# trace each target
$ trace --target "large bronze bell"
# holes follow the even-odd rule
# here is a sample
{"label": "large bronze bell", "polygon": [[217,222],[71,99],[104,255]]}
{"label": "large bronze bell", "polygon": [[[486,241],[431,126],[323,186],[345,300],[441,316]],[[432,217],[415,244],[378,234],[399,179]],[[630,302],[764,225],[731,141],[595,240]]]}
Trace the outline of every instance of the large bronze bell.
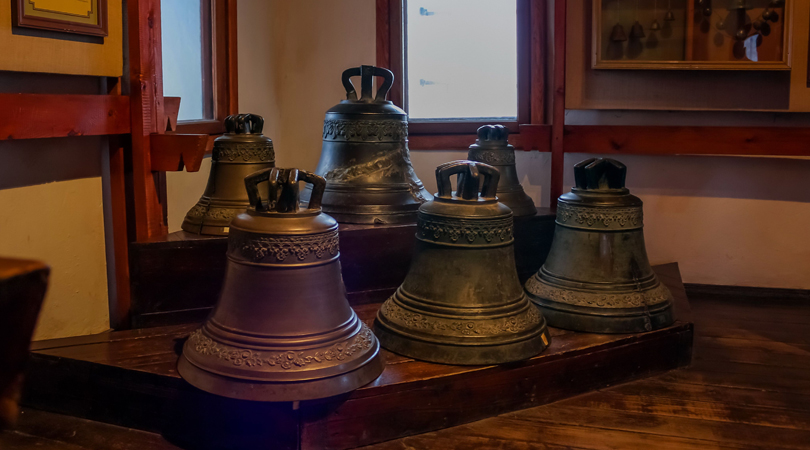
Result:
{"label": "large bronze bell", "polygon": [[[550,339],[545,320],[540,312],[525,296],[517,275],[513,245],[513,219],[510,209],[497,201],[496,192],[499,176],[497,169],[483,163],[470,161],[456,161],[440,165],[436,171],[438,191],[434,199],[419,208],[415,251],[408,275],[395,294],[382,305],[375,322],[375,332],[384,347],[394,352],[418,359],[441,363],[466,365],[503,363],[525,359],[538,354],[548,346]],[[453,192],[450,177],[458,173],[457,191]]]}
{"label": "large bronze bell", "polygon": [[536,215],[537,210],[532,199],[524,191],[520,183],[516,172],[514,147],[508,143],[508,129],[501,125],[486,125],[479,128],[477,132],[478,136],[476,143],[470,146],[467,159],[489,164],[497,168],[501,176],[497,191],[498,201],[509,207],[515,217]]}
{"label": "large bronze bell", "polygon": [[[369,328],[359,320],[347,301],[339,259],[337,221],[320,211],[320,202],[325,185],[323,178],[304,171],[272,168],[257,172],[245,178],[251,206],[231,222],[227,254],[228,261],[222,293],[209,319],[186,341],[178,366],[179,374],[193,385],[208,392],[231,398],[264,401],[295,401],[328,397],[351,391],[377,378],[383,369],[379,343]],[[311,182],[314,187],[308,209],[299,210],[298,180]],[[257,185],[267,181],[269,192],[267,200],[261,199]]]}
{"label": "large bronze bell", "polygon": [[644,243],[642,201],[624,187],[626,167],[618,161],[600,158],[584,160],[574,167],[576,185],[570,192],[559,197],[555,233],[549,255],[539,272],[527,281],[525,288],[531,299],[540,307],[551,326],[579,331],[603,333],[625,333],[649,331],[673,324],[672,297],[668,289],[658,280],[649,263]]}
{"label": "large bronze bell", "polygon": [[262,134],[264,121],[261,116],[253,114],[230,115],[225,119],[226,133],[215,140],[212,156],[212,164],[206,188],[200,200],[187,213],[182,224],[182,229],[187,232],[208,235],[227,235],[230,222],[239,213],[245,210],[249,204],[243,181],[246,176],[257,171],[275,166],[275,158],[272,140]]}
{"label": "large bronze bell", "polygon": [[[386,69],[370,66],[364,66],[343,71],[342,80],[348,98],[327,111],[324,124],[322,152],[316,173],[327,179],[327,185],[323,200],[323,210],[341,223],[395,223],[414,222],[419,205],[432,198],[416,175],[412,166],[407,145],[407,127],[408,121],[406,113],[385,98],[393,82],[393,73]],[[372,81],[375,76],[381,76],[385,81],[372,98]],[[352,76],[361,76],[361,96],[359,100],[351,80]]]}

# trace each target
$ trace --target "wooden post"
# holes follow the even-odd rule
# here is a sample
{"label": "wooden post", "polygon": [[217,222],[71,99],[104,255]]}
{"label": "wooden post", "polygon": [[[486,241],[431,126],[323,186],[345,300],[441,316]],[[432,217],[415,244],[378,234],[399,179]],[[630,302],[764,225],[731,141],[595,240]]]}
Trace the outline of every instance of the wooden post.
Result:
{"label": "wooden post", "polygon": [[564,148],[563,144],[565,111],[565,82],[566,18],[566,0],[554,0],[554,22],[553,26],[554,32],[553,78],[552,111],[551,156],[550,204],[551,210],[556,210],[557,198],[562,194],[564,175]]}
{"label": "wooden post", "polygon": [[130,75],[131,118],[132,196],[134,200],[134,217],[135,239],[141,240],[160,235],[167,234],[168,230],[161,200],[161,175],[152,171],[150,152],[150,134],[161,133],[161,125],[165,124],[163,100],[160,7],[160,0],[127,1]]}

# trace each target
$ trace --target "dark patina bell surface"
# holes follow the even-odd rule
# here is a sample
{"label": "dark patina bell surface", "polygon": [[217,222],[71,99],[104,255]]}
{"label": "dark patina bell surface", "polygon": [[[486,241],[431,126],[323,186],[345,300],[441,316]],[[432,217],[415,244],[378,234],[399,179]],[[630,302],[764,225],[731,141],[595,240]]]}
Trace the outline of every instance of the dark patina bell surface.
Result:
{"label": "dark patina bell surface", "polygon": [[570,192],[559,197],[555,233],[549,255],[540,271],[526,282],[525,288],[531,299],[540,307],[551,326],[579,331],[603,333],[625,333],[649,331],[671,325],[673,321],[671,292],[656,278],[647,257],[643,234],[642,201],[624,187],[626,167],[618,161],[600,158],[586,160],[575,165],[576,186]]}
{"label": "dark patina bell surface", "polygon": [[[538,354],[548,346],[550,339],[545,320],[540,312],[525,296],[516,271],[513,244],[513,218],[509,208],[498,202],[495,195],[499,176],[497,169],[485,164],[471,161],[456,161],[440,165],[436,171],[438,192],[433,200],[419,207],[415,252],[407,277],[394,295],[382,305],[375,322],[375,331],[385,349],[417,359],[441,363],[466,365],[495,364],[526,359]],[[453,192],[450,177],[458,173],[457,191]]]}
{"label": "dark patina bell surface", "polygon": [[189,210],[182,224],[182,229],[187,232],[208,235],[227,235],[231,220],[250,205],[245,191],[244,180],[246,176],[257,171],[275,166],[275,158],[272,140],[262,134],[264,121],[261,116],[253,114],[230,115],[225,119],[226,133],[215,140],[212,156],[212,165],[205,191],[196,205]]}
{"label": "dark patina bell surface", "polygon": [[[191,334],[185,345],[177,367],[181,376],[194,386],[217,395],[246,400],[269,401],[296,401],[329,397],[353,390],[374,380],[383,370],[379,344],[371,330],[359,320],[347,301],[339,259],[337,221],[320,211],[320,202],[325,184],[324,178],[296,169],[280,169],[272,168],[255,173],[244,179],[252,206],[233,220],[228,240],[227,267],[222,292],[212,314],[202,327]],[[314,187],[308,209],[299,209],[298,181],[313,183]],[[269,185],[267,199],[260,198],[258,185],[265,182]]]}
{"label": "dark patina bell surface", "polygon": [[[401,223],[414,222],[419,205],[432,198],[414,172],[407,147],[407,129],[408,119],[405,112],[385,98],[393,82],[393,73],[386,69],[368,66],[344,70],[342,81],[347,93],[347,99],[327,111],[324,124],[322,152],[316,173],[328,180],[323,200],[323,210],[342,223]],[[354,76],[361,76],[361,95],[359,99],[350,79]],[[374,97],[372,94],[372,82],[375,76],[383,77],[384,81]]]}
{"label": "dark patina bell surface", "polygon": [[508,129],[501,125],[486,125],[478,128],[478,138],[475,144],[471,145],[468,154],[468,160],[481,162],[491,165],[500,171],[500,179],[497,190],[498,201],[509,207],[515,217],[536,215],[537,211],[532,199],[524,191],[518,179],[515,163],[515,151],[513,146],[508,143]]}

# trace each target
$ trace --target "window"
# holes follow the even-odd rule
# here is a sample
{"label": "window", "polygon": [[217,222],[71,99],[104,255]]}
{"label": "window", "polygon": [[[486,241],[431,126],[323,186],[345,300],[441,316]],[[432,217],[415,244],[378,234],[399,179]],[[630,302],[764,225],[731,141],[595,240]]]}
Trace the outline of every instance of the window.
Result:
{"label": "window", "polygon": [[519,123],[529,123],[530,88],[529,19],[530,0],[378,0],[378,32],[378,64],[388,66],[395,74],[396,82],[390,98],[408,112],[410,120],[409,130],[411,135],[428,134],[471,134],[482,124],[501,123],[516,133]]}
{"label": "window", "polygon": [[210,1],[202,0],[161,0],[161,18],[163,69],[163,91],[165,97],[181,97],[178,121],[213,119],[212,97],[213,83],[207,82],[211,75],[210,14]]}
{"label": "window", "polygon": [[411,0],[406,3],[407,89],[406,103],[411,121],[445,119],[490,120],[517,120],[518,106],[517,29],[516,0]]}
{"label": "window", "polygon": [[181,97],[178,119],[178,133],[218,134],[224,132],[223,120],[229,114],[236,113],[236,57],[234,24],[230,19],[235,13],[236,0],[161,0],[161,17],[163,84],[164,97]]}

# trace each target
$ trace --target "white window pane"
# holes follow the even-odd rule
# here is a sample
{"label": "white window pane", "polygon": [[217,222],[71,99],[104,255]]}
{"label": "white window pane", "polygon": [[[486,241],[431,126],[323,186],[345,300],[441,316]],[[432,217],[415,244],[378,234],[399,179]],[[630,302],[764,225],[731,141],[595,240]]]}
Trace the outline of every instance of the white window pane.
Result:
{"label": "white window pane", "polygon": [[164,97],[181,97],[178,120],[196,120],[205,118],[203,103],[203,81],[201,13],[201,0],[161,0],[162,55],[163,65],[163,85]]}
{"label": "white window pane", "polygon": [[408,0],[406,4],[407,24],[407,80],[408,112],[411,119],[470,119],[489,118],[516,119],[518,107],[517,68],[517,27],[516,0]]}

